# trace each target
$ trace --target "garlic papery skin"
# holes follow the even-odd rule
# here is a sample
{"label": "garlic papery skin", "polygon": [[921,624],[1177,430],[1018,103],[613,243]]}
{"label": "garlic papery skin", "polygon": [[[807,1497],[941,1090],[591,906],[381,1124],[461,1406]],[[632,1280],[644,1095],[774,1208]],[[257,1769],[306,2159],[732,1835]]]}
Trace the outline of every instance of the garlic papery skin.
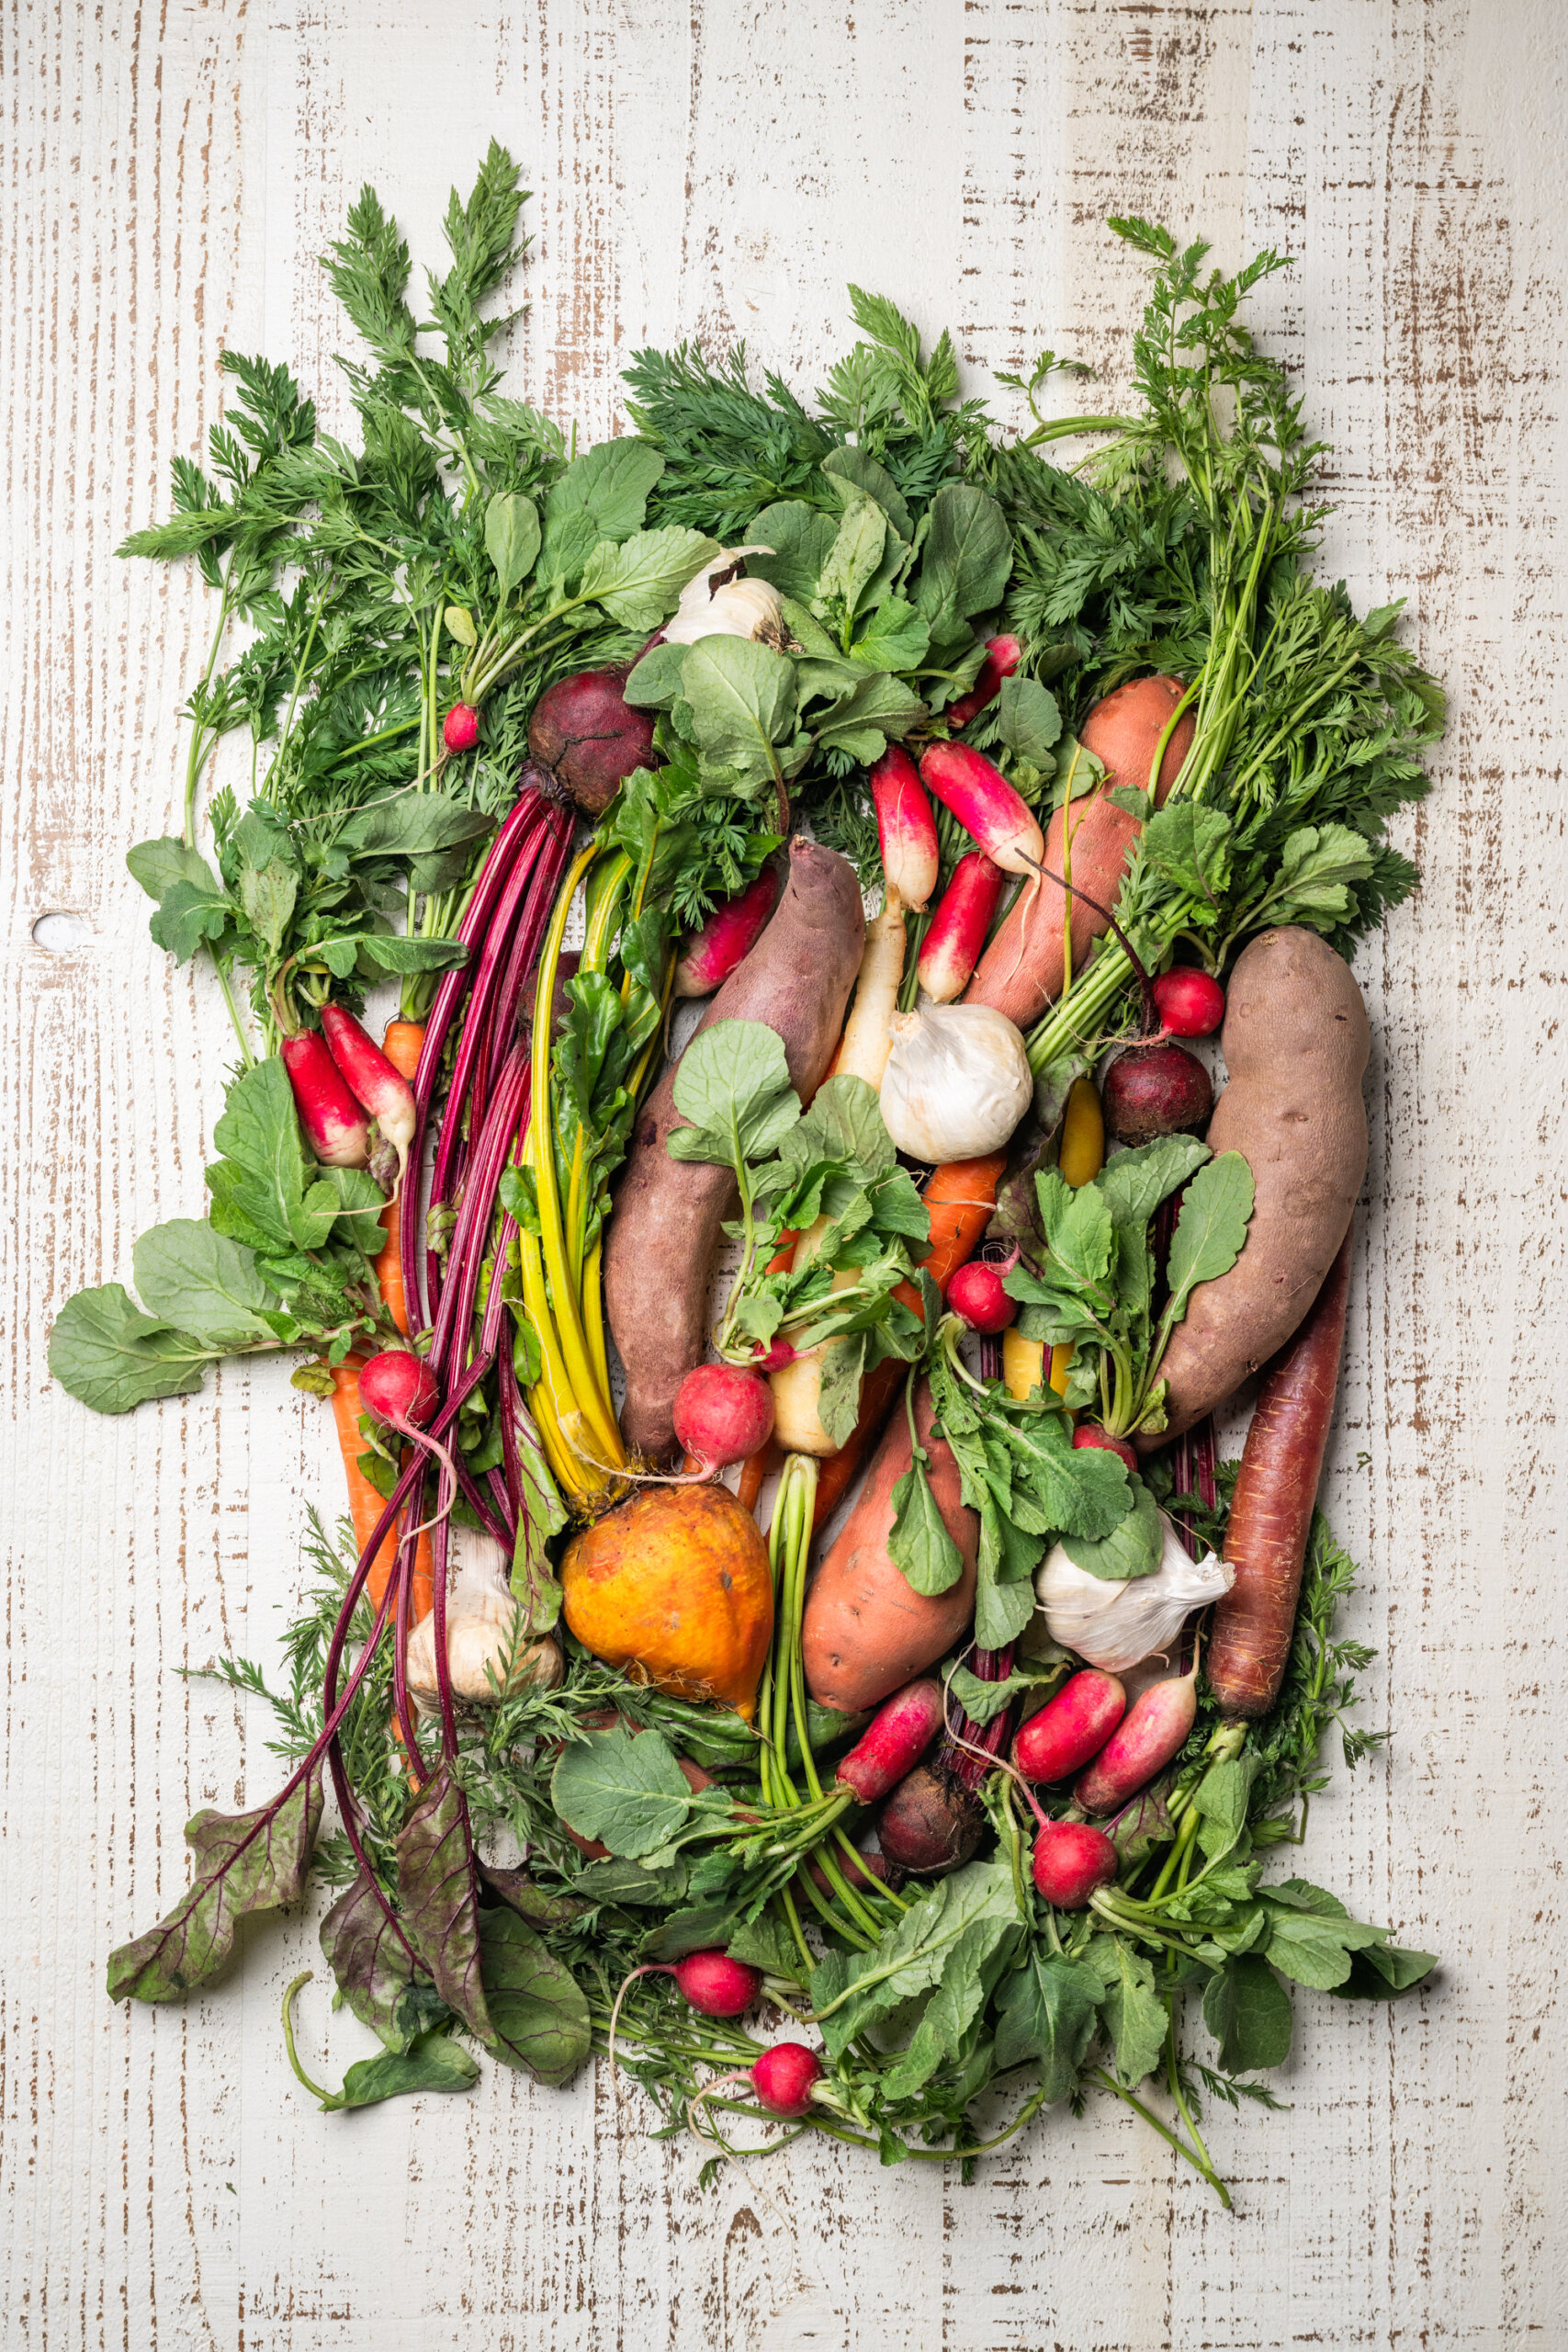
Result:
{"label": "garlic papery skin", "polygon": [[[449,1677],[454,1695],[472,1704],[490,1705],[530,1684],[549,1690],[558,1685],[565,1672],[560,1646],[550,1636],[536,1641],[520,1636],[518,1604],[509,1589],[482,1566],[464,1566],[455,1578],[446,1602],[446,1648]],[[407,1645],[407,1679],[411,1690],[422,1700],[434,1701],[438,1695],[434,1610],[413,1628]]]}
{"label": "garlic papery skin", "polygon": [[792,644],[778,592],[768,582],[745,576],[744,560],[749,554],[774,552],[769,548],[759,545],[723,551],[682,589],[676,612],[662,632],[665,642],[688,645],[713,635],[726,635],[758,641],[783,652]]}
{"label": "garlic papery skin", "polygon": [[1048,1555],[1036,1575],[1036,1595],[1051,1637],[1090,1664],[1118,1675],[1175,1645],[1189,1615],[1231,1590],[1235,1570],[1211,1553],[1194,1563],[1169,1520],[1162,1512],[1163,1549],[1160,1567],[1151,1576],[1121,1581],[1100,1579],[1074,1566],[1061,1542]]}
{"label": "garlic papery skin", "polygon": [[892,1042],[880,1089],[880,1112],[896,1148],[913,1158],[935,1165],[995,1152],[1009,1141],[1032,1101],[1033,1083],[1023,1039],[1015,1025],[999,1012],[984,1006],[926,1004],[911,1014],[895,1015],[890,1023]]}

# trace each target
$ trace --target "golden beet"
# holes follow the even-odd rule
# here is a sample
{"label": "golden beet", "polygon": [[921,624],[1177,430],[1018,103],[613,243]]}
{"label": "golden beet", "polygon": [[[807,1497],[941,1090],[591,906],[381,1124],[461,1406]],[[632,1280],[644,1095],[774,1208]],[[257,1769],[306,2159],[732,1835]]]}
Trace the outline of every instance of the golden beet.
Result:
{"label": "golden beet", "polygon": [[728,1703],[750,1721],[773,1634],[773,1590],[766,1547],[752,1517],[723,1486],[654,1487],[637,1494],[570,1542],[561,1566],[565,1621],[571,1633],[602,1661],[635,1672],[672,1695]]}

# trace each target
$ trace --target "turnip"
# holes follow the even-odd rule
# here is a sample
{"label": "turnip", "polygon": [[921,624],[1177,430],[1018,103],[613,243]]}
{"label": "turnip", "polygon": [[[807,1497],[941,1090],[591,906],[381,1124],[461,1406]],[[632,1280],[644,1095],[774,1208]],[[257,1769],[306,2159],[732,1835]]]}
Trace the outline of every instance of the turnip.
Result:
{"label": "turnip", "polygon": [[443,740],[447,752],[454,754],[465,752],[472,748],[478,740],[479,729],[479,716],[476,707],[460,702],[454,705],[446,716],[443,728]]}
{"label": "turnip", "polygon": [[694,1458],[707,1476],[717,1467],[745,1459],[767,1442],[773,1432],[774,1411],[772,1389],[761,1374],[727,1364],[704,1364],[686,1374],[676,1392],[671,1411],[676,1438],[687,1454]]}
{"label": "turnip", "polygon": [[1015,635],[997,635],[987,641],[985,656],[972,689],[948,705],[943,716],[950,729],[956,734],[995,699],[1004,680],[1015,673],[1022,658],[1022,644]]}
{"label": "turnip", "polygon": [[717,989],[750,951],[772,914],[779,895],[780,882],[776,868],[766,865],[746,889],[712,910],[699,930],[686,937],[676,967],[673,993],[679,999],[701,998]]}
{"label": "turnip", "polygon": [[1114,1137],[1127,1145],[1138,1145],[1181,1131],[1195,1130],[1206,1124],[1213,1104],[1213,1084],[1201,1061],[1180,1046],[1165,1040],[1122,1052],[1111,1063],[1100,1087],[1106,1121]]}
{"label": "turnip", "polygon": [[974,1259],[957,1271],[948,1287],[947,1305],[971,1330],[983,1335],[995,1335],[1009,1327],[1016,1318],[1017,1306],[1004,1289],[1003,1277],[1008,1268]]}
{"label": "turnip", "polygon": [[558,682],[542,695],[529,722],[529,752],[584,814],[594,817],[602,813],[626,777],[651,759],[654,741],[654,716],[624,702],[621,690],[629,673],[629,664],[582,673]]}
{"label": "turnip", "polygon": [[370,1142],[367,1122],[338,1069],[320,1031],[302,1031],[281,1041],[280,1055],[290,1081],[301,1125],[314,1157],[324,1166],[363,1168],[368,1164]]}
{"label": "turnip", "polygon": [[1197,1656],[1187,1676],[1156,1682],[1141,1693],[1075,1788],[1075,1801],[1084,1812],[1106,1815],[1118,1810],[1171,1761],[1186,1742],[1195,1721]]}
{"label": "turnip", "polygon": [[1001,866],[982,851],[972,851],[960,859],[922,942],[917,968],[921,988],[932,1001],[944,1003],[957,1000],[967,984],[984,946],[1005,878]]}
{"label": "turnip", "polygon": [[1167,1037],[1197,1038],[1207,1036],[1219,1027],[1225,1010],[1225,992],[1212,975],[1195,967],[1178,967],[1156,977],[1152,985],[1153,999]]}
{"label": "turnip", "polygon": [[380,1135],[397,1154],[397,1177],[394,1194],[400,1186],[418,1119],[413,1090],[355,1019],[343,1009],[329,1003],[321,1011],[322,1032],[334,1062],[358,1103],[374,1118]]}
{"label": "turnip", "polygon": [[1130,1441],[1112,1434],[1096,1423],[1083,1423],[1075,1430],[1072,1441],[1075,1449],[1090,1449],[1110,1451],[1120,1458],[1130,1472],[1137,1471],[1140,1459]]}
{"label": "turnip", "polygon": [[928,797],[912,759],[901,746],[892,744],[868,772],[877,816],[882,860],[887,890],[908,907],[923,911],[938,878],[940,857],[936,827]]}
{"label": "turnip", "polygon": [[1032,1782],[1051,1782],[1067,1779],[1098,1754],[1122,1717],[1127,1704],[1122,1683],[1114,1676],[1093,1668],[1075,1673],[1047,1705],[1021,1726],[1013,1746],[1013,1761],[1019,1772]]}

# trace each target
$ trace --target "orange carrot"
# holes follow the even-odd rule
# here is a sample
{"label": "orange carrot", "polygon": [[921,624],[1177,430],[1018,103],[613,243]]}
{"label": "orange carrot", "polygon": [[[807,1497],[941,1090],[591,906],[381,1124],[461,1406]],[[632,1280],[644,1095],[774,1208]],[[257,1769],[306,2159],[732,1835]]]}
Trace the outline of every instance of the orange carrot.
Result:
{"label": "orange carrot", "polygon": [[[358,1457],[367,1449],[358,1425],[360,1414],[359,1376],[364,1359],[352,1355],[333,1370],[334,1420],[347,1482],[350,1512],[357,1545],[364,1550],[385,1510],[385,1500],[358,1468]],[[434,1600],[433,1565],[428,1534],[418,1538],[412,1596],[412,1617],[415,1623],[430,1611]],[[372,1610],[378,1608],[396,1559],[396,1533],[389,1532],[372,1566],[367,1578],[367,1594]]]}
{"label": "orange carrot", "polygon": [[[1000,1153],[947,1164],[933,1170],[923,1195],[931,1223],[931,1243],[921,1266],[943,1295],[953,1274],[976,1249],[995,1211],[997,1191],[1006,1168],[1006,1155]],[[904,1382],[908,1368],[891,1360],[874,1368],[863,1380],[856,1429],[842,1449],[820,1463],[813,1525],[819,1530],[844,1495]],[[899,1284],[893,1295],[919,1313],[923,1311],[920,1292],[908,1283]]]}
{"label": "orange carrot", "polygon": [[762,1487],[771,1468],[777,1466],[778,1450],[771,1438],[743,1463],[737,1490],[737,1496],[743,1508],[754,1513]]}
{"label": "orange carrot", "polygon": [[[388,1239],[375,1261],[377,1276],[387,1308],[398,1330],[407,1337],[410,1328],[400,1254],[399,1204],[394,1200],[382,1212],[381,1222]],[[383,1052],[400,1076],[412,1083],[416,1073],[424,1035],[424,1024],[399,1020],[389,1023],[383,1042]]]}

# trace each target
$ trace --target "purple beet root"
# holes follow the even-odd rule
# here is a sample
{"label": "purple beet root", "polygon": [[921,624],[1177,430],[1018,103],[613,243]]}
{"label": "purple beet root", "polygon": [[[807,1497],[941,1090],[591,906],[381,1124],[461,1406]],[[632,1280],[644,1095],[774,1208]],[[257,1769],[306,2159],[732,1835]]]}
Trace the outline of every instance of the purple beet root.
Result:
{"label": "purple beet root", "polygon": [[654,738],[653,715],[626,704],[621,695],[630,664],[580,673],[558,682],[539,699],[529,725],[528,752],[585,815],[600,816],[627,776],[650,761]]}

